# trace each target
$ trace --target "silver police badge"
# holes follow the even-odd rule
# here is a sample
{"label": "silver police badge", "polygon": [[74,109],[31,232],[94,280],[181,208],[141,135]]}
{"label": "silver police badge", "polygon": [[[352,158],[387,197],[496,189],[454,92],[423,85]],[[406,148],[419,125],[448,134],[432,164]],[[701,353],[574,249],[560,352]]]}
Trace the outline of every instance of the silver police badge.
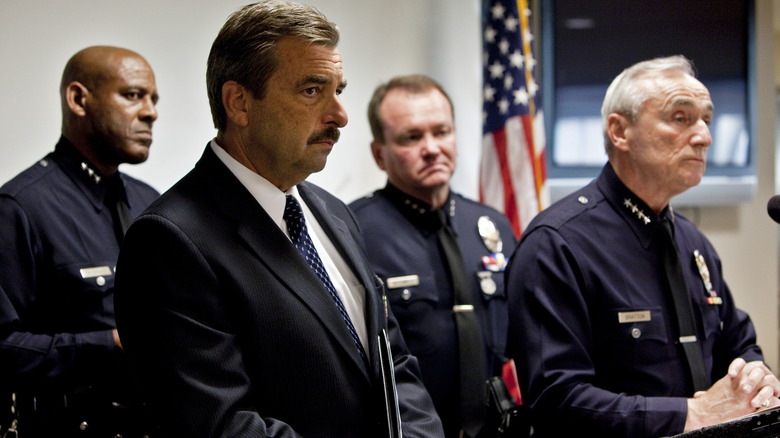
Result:
{"label": "silver police badge", "polygon": [[490,251],[490,255],[481,257],[483,264],[486,270],[494,272],[503,272],[508,262],[502,252],[503,244],[499,231],[494,222],[487,216],[481,216],[478,220],[478,232],[486,248]]}
{"label": "silver police badge", "polygon": [[501,253],[503,245],[500,233],[493,221],[487,216],[481,216],[478,220],[478,231],[487,249],[493,253]]}
{"label": "silver police badge", "polygon": [[491,271],[482,271],[477,273],[480,281],[480,287],[483,293],[487,295],[492,295],[496,293],[497,289],[497,285],[493,279]]}

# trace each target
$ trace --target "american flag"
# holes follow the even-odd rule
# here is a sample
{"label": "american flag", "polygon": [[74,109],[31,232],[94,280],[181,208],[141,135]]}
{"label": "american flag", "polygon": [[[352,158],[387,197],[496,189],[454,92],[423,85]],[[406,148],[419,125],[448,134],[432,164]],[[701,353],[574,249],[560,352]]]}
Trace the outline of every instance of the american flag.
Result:
{"label": "american flag", "polygon": [[539,90],[535,77],[536,62],[531,49],[532,37],[528,20],[530,14],[526,0],[483,0],[482,7],[483,54],[483,137],[479,193],[480,201],[501,211],[508,217],[518,238],[534,216],[549,204],[549,194],[546,182],[545,140]]}

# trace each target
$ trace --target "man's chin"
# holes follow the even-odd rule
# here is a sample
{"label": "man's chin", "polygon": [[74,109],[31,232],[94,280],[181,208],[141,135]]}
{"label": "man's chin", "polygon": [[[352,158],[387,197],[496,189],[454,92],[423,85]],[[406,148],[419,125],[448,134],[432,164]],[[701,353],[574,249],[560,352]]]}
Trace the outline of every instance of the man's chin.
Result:
{"label": "man's chin", "polygon": [[133,164],[139,164],[144,162],[148,159],[149,155],[149,146],[134,146],[132,150],[122,156],[122,163]]}
{"label": "man's chin", "polygon": [[422,182],[424,186],[431,188],[435,188],[443,186],[448,185],[451,177],[451,174],[447,172],[436,172],[427,176]]}
{"label": "man's chin", "polygon": [[314,160],[311,161],[307,169],[310,174],[319,172],[323,170],[326,166],[328,157],[330,152],[330,150],[324,151],[318,154],[317,155]]}

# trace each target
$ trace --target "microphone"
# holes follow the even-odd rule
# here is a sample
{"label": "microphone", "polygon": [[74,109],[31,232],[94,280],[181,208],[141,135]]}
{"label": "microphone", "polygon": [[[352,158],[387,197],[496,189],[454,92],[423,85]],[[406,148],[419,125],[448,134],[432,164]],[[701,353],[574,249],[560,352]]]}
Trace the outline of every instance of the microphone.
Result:
{"label": "microphone", "polygon": [[780,224],[780,195],[773,195],[769,200],[767,204],[767,211],[770,217],[776,222]]}

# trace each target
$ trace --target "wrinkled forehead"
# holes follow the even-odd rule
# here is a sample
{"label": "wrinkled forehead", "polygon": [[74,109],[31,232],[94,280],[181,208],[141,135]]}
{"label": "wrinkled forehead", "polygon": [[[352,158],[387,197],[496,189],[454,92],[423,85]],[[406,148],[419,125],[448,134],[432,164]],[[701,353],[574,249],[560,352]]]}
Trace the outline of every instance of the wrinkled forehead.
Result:
{"label": "wrinkled forehead", "polygon": [[637,84],[647,96],[643,108],[653,103],[659,105],[661,110],[670,110],[677,107],[695,107],[703,111],[713,112],[714,106],[709,91],[704,84],[694,77],[681,71],[672,70],[660,72],[645,73],[637,77]]}
{"label": "wrinkled forehead", "polygon": [[316,77],[326,78],[329,82],[334,80],[343,87],[347,85],[344,79],[343,66],[341,55],[338,49],[334,46],[329,46],[313,43],[297,38],[288,37],[280,40],[276,45],[279,61],[275,74],[280,74],[292,78],[297,82],[303,81],[308,82],[307,78]]}

